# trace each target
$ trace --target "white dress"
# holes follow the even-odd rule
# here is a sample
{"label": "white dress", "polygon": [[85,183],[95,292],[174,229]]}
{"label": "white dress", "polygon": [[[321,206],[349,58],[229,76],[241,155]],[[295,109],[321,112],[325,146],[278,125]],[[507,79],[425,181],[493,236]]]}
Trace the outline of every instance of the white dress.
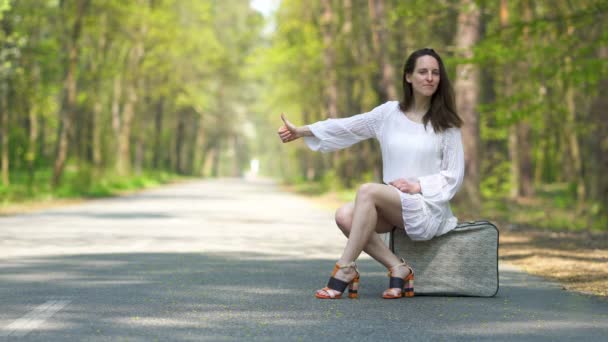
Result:
{"label": "white dress", "polygon": [[411,195],[394,188],[400,195],[402,206],[402,214],[406,232],[412,240],[427,240],[446,233],[457,226],[457,220],[450,208],[449,201],[461,186],[464,174],[464,156],[460,128],[451,128],[439,133],[435,133],[430,122],[426,127],[409,119],[401,112],[397,101],[391,101],[377,107],[369,112],[346,118],[332,119],[317,122],[308,126],[314,136],[304,138],[308,147],[315,151],[327,152],[345,148],[363,140],[374,137],[380,142],[383,165],[383,180],[386,184],[400,178],[412,181],[419,181],[422,193]]}

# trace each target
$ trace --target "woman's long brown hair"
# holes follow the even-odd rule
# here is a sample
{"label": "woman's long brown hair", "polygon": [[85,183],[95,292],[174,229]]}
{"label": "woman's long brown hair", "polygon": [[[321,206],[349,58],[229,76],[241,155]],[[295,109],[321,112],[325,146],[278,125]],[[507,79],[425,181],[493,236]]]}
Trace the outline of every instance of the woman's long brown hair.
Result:
{"label": "woman's long brown hair", "polygon": [[405,62],[403,76],[403,99],[399,104],[401,111],[405,113],[413,104],[414,100],[413,90],[411,84],[406,81],[406,75],[411,75],[414,71],[417,59],[425,55],[429,55],[435,58],[439,64],[440,80],[437,89],[431,98],[431,103],[429,109],[423,117],[423,122],[425,126],[430,122],[435,132],[441,132],[451,127],[461,127],[463,122],[456,111],[454,92],[441,58],[433,49],[425,48],[416,51],[411,54]]}

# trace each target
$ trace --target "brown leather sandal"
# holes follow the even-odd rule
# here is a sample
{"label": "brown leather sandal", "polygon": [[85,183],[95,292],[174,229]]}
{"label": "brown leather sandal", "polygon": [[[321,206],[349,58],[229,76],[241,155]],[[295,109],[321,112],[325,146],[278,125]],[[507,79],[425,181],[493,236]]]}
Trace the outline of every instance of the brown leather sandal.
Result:
{"label": "brown leather sandal", "polygon": [[[400,263],[389,268],[388,276],[390,277],[389,290],[396,289],[400,290],[398,294],[388,293],[385,292],[382,297],[386,299],[393,299],[405,297],[414,297],[414,288],[413,284],[414,280],[414,271],[402,258]],[[401,266],[405,266],[411,271],[408,275],[402,278],[400,277],[392,277],[392,270]]]}
{"label": "brown leather sandal", "polygon": [[[355,263],[351,261],[351,263],[344,265],[340,265],[336,263],[334,269],[326,287],[322,289],[316,291],[315,296],[320,299],[340,299],[346,287],[348,286],[348,298],[358,298],[358,294],[359,280],[360,276]],[[335,278],[337,271],[346,268],[354,268],[356,273],[354,279],[349,282],[343,281],[339,279]],[[332,291],[340,292],[336,294]]]}

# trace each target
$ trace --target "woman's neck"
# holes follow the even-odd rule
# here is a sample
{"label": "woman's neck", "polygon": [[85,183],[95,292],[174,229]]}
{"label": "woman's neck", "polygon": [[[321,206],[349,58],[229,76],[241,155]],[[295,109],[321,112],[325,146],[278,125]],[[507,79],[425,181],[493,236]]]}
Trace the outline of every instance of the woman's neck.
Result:
{"label": "woman's neck", "polygon": [[430,107],[430,102],[431,98],[430,97],[420,96],[415,96],[412,104],[409,109],[412,115],[419,116],[420,118],[426,114]]}

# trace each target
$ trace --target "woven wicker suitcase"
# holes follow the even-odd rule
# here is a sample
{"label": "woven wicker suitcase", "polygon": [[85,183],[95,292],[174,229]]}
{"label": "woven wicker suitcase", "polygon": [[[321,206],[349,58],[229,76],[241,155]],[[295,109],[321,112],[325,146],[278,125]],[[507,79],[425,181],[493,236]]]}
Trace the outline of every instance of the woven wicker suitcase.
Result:
{"label": "woven wicker suitcase", "polygon": [[390,237],[390,248],[397,255],[404,258],[413,268],[415,272],[415,278],[414,287],[416,295],[438,295],[491,297],[497,294],[499,286],[498,263],[498,243],[499,233],[495,225],[487,221],[473,221],[459,224],[456,228],[448,233],[428,241],[413,241],[408,237],[403,229],[394,229]]}

